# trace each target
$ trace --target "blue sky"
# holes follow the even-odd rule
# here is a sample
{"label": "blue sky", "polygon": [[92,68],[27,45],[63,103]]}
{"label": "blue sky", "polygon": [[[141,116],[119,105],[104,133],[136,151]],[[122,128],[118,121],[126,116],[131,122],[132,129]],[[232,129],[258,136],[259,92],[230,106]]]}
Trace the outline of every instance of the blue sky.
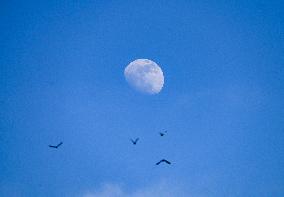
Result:
{"label": "blue sky", "polygon": [[[265,197],[269,196],[280,197],[284,195],[284,39],[284,3],[280,1],[181,1],[51,1],[46,2],[32,1],[2,1],[0,8],[0,157],[0,196],[21,197],[63,197],[122,197],[158,196],[171,197],[215,197],[226,196],[235,197],[252,196]],[[164,89],[157,95],[144,95],[132,89],[126,82],[123,75],[124,68],[132,61],[139,58],[148,58],[160,65],[165,75]],[[155,166],[156,161],[164,157],[173,162],[171,166]],[[59,150],[51,150],[47,145],[58,143],[61,139],[64,143]],[[137,146],[133,146],[128,138],[141,137]],[[162,138],[157,133],[168,129],[168,135]]]}

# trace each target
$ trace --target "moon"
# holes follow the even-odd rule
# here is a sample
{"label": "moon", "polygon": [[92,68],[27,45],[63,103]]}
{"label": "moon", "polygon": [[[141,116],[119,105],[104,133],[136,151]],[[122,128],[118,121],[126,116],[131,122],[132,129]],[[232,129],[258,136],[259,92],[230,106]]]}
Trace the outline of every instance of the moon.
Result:
{"label": "moon", "polygon": [[128,64],[124,71],[124,75],[129,85],[140,92],[153,95],[153,94],[157,94],[162,90],[164,83],[164,77],[163,72],[159,65],[154,62],[154,61],[147,59],[137,59]]}

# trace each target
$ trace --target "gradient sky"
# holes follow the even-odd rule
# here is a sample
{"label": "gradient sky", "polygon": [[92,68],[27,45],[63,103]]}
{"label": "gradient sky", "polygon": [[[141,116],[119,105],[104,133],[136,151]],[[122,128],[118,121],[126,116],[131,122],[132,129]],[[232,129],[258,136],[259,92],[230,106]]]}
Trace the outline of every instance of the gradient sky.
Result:
{"label": "gradient sky", "polygon": [[[154,196],[171,197],[284,197],[284,1],[267,0],[211,1],[119,1],[50,1],[1,1],[0,12],[0,196],[7,197],[146,197]],[[142,94],[132,89],[125,81],[123,72],[128,63],[139,58],[148,58],[160,65],[165,75],[165,84],[161,93],[153,96]],[[157,167],[155,163],[163,157],[173,162],[171,166],[162,165]],[[55,144],[62,140],[64,144],[57,150],[49,148],[48,144]],[[132,146],[129,138],[141,137],[137,146]],[[158,131],[168,130],[168,135],[162,138],[158,136]]]}

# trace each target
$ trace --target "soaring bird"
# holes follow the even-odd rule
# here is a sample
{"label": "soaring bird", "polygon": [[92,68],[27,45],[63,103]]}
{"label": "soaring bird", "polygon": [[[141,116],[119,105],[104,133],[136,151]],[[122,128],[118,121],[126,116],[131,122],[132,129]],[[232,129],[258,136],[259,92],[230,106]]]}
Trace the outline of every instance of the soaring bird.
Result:
{"label": "soaring bird", "polygon": [[161,160],[155,164],[158,165],[163,162],[168,163],[166,164],[171,164],[171,162],[167,161],[169,160],[163,159]]}
{"label": "soaring bird", "polygon": [[135,145],[136,145],[139,139],[139,138],[134,139],[136,140],[130,139],[134,146]]}
{"label": "soaring bird", "polygon": [[159,132],[160,136],[163,136],[168,132],[166,131],[162,132]]}
{"label": "soaring bird", "polygon": [[61,142],[55,146],[53,145],[49,145],[50,148],[56,148],[56,149],[64,143],[62,142]]}

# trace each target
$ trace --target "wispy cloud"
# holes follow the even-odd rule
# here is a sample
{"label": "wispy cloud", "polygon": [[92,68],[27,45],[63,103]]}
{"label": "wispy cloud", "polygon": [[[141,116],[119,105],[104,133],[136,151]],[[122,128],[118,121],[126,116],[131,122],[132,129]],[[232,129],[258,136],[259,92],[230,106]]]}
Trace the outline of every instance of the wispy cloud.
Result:
{"label": "wispy cloud", "polygon": [[104,186],[97,190],[86,192],[80,197],[193,197],[190,195],[186,194],[186,192],[184,188],[178,187],[175,185],[170,185],[169,183],[161,182],[161,183],[151,186],[135,190],[136,191],[126,191],[122,186],[115,184],[105,184]]}

